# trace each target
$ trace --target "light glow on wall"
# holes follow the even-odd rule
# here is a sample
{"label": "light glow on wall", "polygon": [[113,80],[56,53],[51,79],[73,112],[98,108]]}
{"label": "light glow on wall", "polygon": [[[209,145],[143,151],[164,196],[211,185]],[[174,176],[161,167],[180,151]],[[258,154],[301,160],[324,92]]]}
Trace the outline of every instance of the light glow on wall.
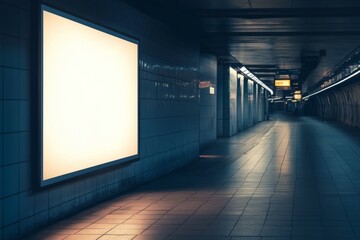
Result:
{"label": "light glow on wall", "polygon": [[137,158],[138,152],[138,43],[124,36],[53,9],[43,6],[42,11],[42,150],[42,186],[91,171],[95,169],[115,164],[120,160],[125,160]]}

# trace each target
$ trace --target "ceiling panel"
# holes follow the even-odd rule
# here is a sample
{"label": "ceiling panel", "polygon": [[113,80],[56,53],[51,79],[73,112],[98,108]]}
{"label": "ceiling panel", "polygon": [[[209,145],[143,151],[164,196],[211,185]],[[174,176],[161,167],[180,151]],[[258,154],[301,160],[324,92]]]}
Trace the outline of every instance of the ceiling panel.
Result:
{"label": "ceiling panel", "polygon": [[251,7],[254,8],[291,8],[292,6],[292,0],[270,0],[272,1],[266,0],[252,0],[248,2],[252,3],[251,4]]}
{"label": "ceiling panel", "polygon": [[[354,0],[225,0],[177,0],[171,1],[155,0],[143,10],[154,11],[159,14],[166,11],[168,20],[172,16],[171,22],[180,25],[199,34],[202,50],[211,52],[232,62],[238,61],[245,65],[274,65],[279,69],[298,69],[308,73],[301,78],[305,90],[315,84],[335,65],[360,44],[360,0]],[[140,0],[128,0],[132,3],[139,2],[139,7],[145,3]],[[184,13],[184,18],[179,17],[179,13]],[[153,10],[149,10],[151,5],[155,5]]]}

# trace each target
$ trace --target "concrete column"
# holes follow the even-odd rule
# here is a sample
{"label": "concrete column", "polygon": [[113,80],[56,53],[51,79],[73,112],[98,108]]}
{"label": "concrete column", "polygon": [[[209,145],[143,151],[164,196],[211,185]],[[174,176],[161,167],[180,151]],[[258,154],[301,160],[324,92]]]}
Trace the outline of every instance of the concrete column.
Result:
{"label": "concrete column", "polygon": [[235,135],[237,132],[237,71],[232,68],[228,66],[225,66],[224,71],[224,99],[223,104],[224,102],[223,110],[224,108],[224,136],[228,136],[227,137]]}
{"label": "concrete column", "polygon": [[238,82],[237,106],[237,130],[240,131],[244,129],[244,76],[240,75],[238,75]]}
{"label": "concrete column", "polygon": [[223,137],[224,135],[224,64],[218,62],[217,69],[217,136],[219,137]]}

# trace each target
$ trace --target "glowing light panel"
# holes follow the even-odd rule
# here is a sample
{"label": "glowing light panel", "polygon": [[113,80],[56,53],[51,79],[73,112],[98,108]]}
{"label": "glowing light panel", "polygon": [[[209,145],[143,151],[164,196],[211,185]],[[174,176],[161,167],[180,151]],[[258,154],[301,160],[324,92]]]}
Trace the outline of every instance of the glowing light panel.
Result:
{"label": "glowing light panel", "polygon": [[289,80],[275,80],[275,87],[290,87],[291,85],[291,81]]}
{"label": "glowing light panel", "polygon": [[303,99],[302,98],[302,94],[294,94],[294,99],[299,100]]}
{"label": "glowing light panel", "polygon": [[97,166],[103,166],[115,164],[116,160],[137,158],[138,152],[138,43],[121,35],[83,21],[71,16],[43,6],[42,13],[42,150],[42,186],[93,170]]}

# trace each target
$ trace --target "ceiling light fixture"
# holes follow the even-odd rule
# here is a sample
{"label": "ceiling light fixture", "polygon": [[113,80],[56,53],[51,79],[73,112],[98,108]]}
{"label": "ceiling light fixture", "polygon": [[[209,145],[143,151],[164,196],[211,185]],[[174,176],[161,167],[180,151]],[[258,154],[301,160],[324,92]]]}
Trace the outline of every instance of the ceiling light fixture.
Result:
{"label": "ceiling light fixture", "polygon": [[249,78],[254,81],[265,89],[270,92],[271,95],[273,95],[273,90],[264,83],[252,73],[244,66],[243,65],[240,69],[240,71],[244,74]]}

